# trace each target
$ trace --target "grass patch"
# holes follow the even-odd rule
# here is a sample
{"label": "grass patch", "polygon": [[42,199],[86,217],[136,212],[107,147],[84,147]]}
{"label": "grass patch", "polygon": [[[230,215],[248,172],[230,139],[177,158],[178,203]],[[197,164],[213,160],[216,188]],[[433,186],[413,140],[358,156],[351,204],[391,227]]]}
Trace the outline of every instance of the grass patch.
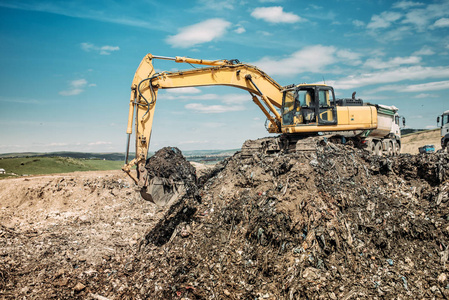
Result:
{"label": "grass patch", "polygon": [[124,163],[120,161],[114,161],[91,159],[78,159],[67,157],[25,157],[21,158],[8,158],[0,159],[0,168],[5,169],[7,174],[0,174],[0,179],[16,175],[20,176],[25,175],[53,174],[56,173],[68,173],[78,171],[91,171],[114,170],[119,170]]}

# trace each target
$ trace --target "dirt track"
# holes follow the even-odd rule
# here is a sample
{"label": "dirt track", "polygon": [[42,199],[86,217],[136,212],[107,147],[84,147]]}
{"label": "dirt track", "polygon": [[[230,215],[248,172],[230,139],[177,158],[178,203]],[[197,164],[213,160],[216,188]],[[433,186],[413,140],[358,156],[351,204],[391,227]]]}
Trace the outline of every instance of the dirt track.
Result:
{"label": "dirt track", "polygon": [[0,298],[119,299],[363,299],[387,298],[414,299],[447,299],[449,295],[449,244],[449,160],[447,154],[442,154],[373,158],[362,151],[339,145],[330,144],[313,153],[263,156],[241,159],[238,154],[209,172],[200,188],[201,202],[187,197],[171,208],[159,209],[152,204],[141,200],[128,180],[119,172],[93,172],[0,180]]}

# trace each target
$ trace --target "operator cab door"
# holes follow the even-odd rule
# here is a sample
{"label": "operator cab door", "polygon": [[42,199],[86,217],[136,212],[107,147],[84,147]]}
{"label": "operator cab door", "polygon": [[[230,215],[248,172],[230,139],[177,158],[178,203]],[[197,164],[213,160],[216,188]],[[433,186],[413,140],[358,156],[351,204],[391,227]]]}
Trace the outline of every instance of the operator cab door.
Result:
{"label": "operator cab door", "polygon": [[302,86],[295,89],[284,92],[284,95],[282,111],[282,117],[283,125],[332,125],[337,124],[337,117],[334,92],[331,86]]}
{"label": "operator cab door", "polygon": [[318,112],[318,125],[332,125],[337,124],[337,116],[335,104],[334,90],[330,87],[317,87],[316,91],[316,95],[318,99],[317,107],[316,108]]}

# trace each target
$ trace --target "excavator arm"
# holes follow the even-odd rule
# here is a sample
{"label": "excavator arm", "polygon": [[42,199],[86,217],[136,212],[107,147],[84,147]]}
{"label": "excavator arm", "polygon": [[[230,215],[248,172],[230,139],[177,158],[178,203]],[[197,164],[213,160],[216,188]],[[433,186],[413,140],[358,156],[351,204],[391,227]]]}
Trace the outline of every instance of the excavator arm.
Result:
{"label": "excavator arm", "polygon": [[[266,74],[255,66],[239,63],[238,61],[218,60],[213,61],[179,57],[174,58],[157,56],[148,53],[141,62],[134,76],[131,88],[127,132],[128,138],[125,164],[122,169],[141,187],[148,185],[145,166],[150,140],[158,90],[163,89],[219,85],[236,87],[247,91],[251,94],[253,101],[257,104],[269,121],[268,131],[272,133],[281,133],[281,117],[277,109],[281,107],[283,94],[282,87]],[[210,67],[197,68],[175,72],[164,72],[156,73],[153,64],[154,59],[172,60],[179,63],[184,63],[205,65]],[[133,129],[133,120],[135,124],[136,146],[136,153],[134,160],[128,161],[129,153],[130,139]],[[132,175],[130,171],[135,164],[137,168],[137,178]]]}

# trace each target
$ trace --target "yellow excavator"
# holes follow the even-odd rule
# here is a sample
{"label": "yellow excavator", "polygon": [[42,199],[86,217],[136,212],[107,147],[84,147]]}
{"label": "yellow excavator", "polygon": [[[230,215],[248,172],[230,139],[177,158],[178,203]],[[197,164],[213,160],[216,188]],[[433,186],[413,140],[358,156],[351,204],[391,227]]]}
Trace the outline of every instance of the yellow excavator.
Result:
{"label": "yellow excavator", "polygon": [[[311,85],[305,84],[281,86],[263,71],[252,65],[241,63],[237,60],[206,60],[183,57],[166,57],[147,54],[140,63],[132,81],[127,131],[128,138],[124,170],[139,186],[143,197],[154,202],[150,186],[158,185],[157,178],[149,179],[145,166],[147,158],[158,91],[160,89],[221,85],[234,87],[248,91],[253,101],[261,110],[268,120],[268,133],[279,133],[278,137],[245,142],[242,148],[242,155],[250,156],[255,152],[274,152],[284,150],[313,150],[307,138],[313,136],[339,133],[341,137],[354,140],[358,144],[379,155],[383,153],[398,153],[400,146],[400,134],[393,128],[398,124],[397,109],[393,107],[364,104],[361,100],[354,97],[347,99],[336,99],[332,86],[316,84]],[[170,60],[180,63],[194,64],[208,66],[173,72],[156,72],[153,65],[154,59]],[[135,123],[136,149],[135,158],[129,161],[130,138],[133,130],[133,122]],[[136,165],[137,176],[133,175],[130,169]],[[378,115],[386,118],[379,118]]]}

